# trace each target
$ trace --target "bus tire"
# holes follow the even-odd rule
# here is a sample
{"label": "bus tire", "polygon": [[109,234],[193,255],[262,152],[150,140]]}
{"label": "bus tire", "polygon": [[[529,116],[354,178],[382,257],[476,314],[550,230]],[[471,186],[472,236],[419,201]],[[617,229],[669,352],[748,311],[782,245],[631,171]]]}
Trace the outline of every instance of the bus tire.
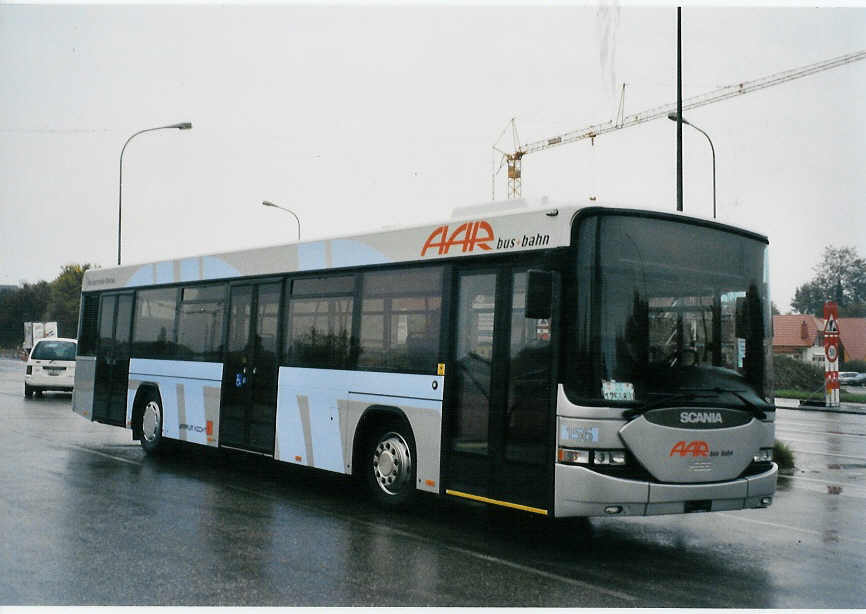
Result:
{"label": "bus tire", "polygon": [[414,439],[409,428],[400,424],[387,423],[373,430],[364,455],[363,465],[368,489],[376,503],[388,509],[397,509],[406,508],[416,497],[416,460]]}
{"label": "bus tire", "polygon": [[138,415],[138,427],[141,433],[140,443],[145,452],[150,455],[158,454],[165,446],[162,436],[162,424],[163,412],[159,395],[152,391],[148,391],[144,395],[142,402],[142,409]]}

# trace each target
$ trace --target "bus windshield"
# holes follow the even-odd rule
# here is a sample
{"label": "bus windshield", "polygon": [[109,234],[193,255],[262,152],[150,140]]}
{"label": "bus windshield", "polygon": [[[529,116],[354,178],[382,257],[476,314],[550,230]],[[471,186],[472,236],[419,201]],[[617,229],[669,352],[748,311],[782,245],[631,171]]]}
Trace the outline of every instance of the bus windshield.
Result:
{"label": "bus windshield", "polygon": [[767,407],[771,400],[771,324],[766,243],[758,238],[706,225],[658,217],[611,213],[582,218],[576,231],[577,275],[572,342],[572,362],[568,369],[567,392],[575,401],[650,408],[665,403]]}

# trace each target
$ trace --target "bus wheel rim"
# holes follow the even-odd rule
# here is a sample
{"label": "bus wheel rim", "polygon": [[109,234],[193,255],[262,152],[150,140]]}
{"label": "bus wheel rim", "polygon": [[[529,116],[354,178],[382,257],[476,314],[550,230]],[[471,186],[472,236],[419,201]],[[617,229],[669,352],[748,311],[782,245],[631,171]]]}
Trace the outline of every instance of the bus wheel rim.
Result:
{"label": "bus wheel rim", "polygon": [[399,495],[404,489],[412,473],[412,459],[410,449],[406,441],[399,433],[389,432],[380,438],[373,455],[372,467],[376,481],[382,491],[391,496]]}
{"label": "bus wheel rim", "polygon": [[142,435],[147,442],[152,442],[156,440],[159,434],[158,429],[160,420],[160,409],[158,404],[154,401],[149,401],[145,406],[142,418]]}

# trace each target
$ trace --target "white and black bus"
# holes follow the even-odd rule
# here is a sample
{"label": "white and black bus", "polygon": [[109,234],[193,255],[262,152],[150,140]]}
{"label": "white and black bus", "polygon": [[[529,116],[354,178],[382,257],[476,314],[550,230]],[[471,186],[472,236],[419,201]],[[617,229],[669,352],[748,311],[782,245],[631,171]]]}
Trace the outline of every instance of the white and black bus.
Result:
{"label": "white and black bus", "polygon": [[90,420],[127,428],[150,454],[172,439],[260,454],[278,461],[359,476],[384,505],[404,505],[420,491],[465,498],[550,516],[645,515],[767,507],[776,489],[777,467],[772,461],[775,410],[772,398],[771,326],[766,237],[738,228],[680,215],[596,206],[532,207],[517,201],[455,211],[455,218],[438,224],[85,272],[72,410]]}

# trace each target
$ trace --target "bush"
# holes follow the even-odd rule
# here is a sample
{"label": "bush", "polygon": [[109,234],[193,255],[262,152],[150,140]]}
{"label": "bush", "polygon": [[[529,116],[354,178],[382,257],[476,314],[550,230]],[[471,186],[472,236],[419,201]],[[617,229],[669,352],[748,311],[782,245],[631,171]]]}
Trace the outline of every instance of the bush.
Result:
{"label": "bush", "polygon": [[774,444],[774,449],[773,456],[774,460],[782,471],[791,471],[794,467],[794,458],[793,451],[783,442],[776,440]]}
{"label": "bush", "polygon": [[866,372],[866,360],[849,360],[851,361],[842,362],[840,367],[840,371],[844,371],[859,372],[863,373]]}
{"label": "bush", "polygon": [[808,392],[822,391],[824,384],[824,370],[820,367],[810,364],[782,355],[775,355],[773,361],[776,389],[793,389]]}

